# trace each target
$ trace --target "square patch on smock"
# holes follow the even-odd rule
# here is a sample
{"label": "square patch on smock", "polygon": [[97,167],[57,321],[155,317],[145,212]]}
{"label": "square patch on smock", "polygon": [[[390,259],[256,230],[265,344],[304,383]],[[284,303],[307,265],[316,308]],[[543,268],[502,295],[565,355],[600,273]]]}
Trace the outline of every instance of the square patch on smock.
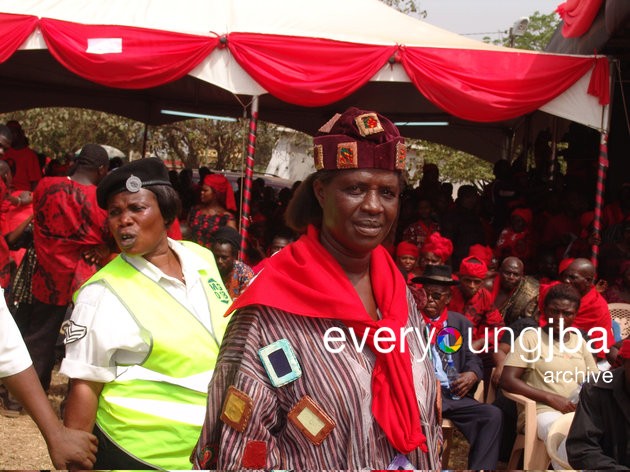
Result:
{"label": "square patch on smock", "polygon": [[250,419],[253,407],[253,401],[247,394],[237,389],[233,386],[228,387],[228,388],[220,418],[223,422],[240,432],[244,431]]}
{"label": "square patch on smock", "polygon": [[267,444],[263,441],[259,441],[249,440],[246,445],[243,453],[242,466],[249,469],[264,469],[266,465]]}
{"label": "square patch on smock", "polygon": [[329,417],[313,399],[309,395],[304,395],[288,414],[288,418],[304,435],[311,442],[316,445],[320,445],[331,432],[336,425],[335,421]]}
{"label": "square patch on smock", "polygon": [[280,387],[296,380],[302,375],[301,367],[289,342],[287,339],[281,339],[259,349],[258,353],[264,368],[271,382],[274,387]]}

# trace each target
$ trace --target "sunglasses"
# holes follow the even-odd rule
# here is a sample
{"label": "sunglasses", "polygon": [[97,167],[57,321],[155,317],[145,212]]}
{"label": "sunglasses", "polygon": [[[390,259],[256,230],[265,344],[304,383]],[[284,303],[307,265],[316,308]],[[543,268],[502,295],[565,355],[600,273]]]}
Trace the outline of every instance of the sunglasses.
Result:
{"label": "sunglasses", "polygon": [[450,292],[427,292],[427,297],[432,299],[435,301],[439,301]]}

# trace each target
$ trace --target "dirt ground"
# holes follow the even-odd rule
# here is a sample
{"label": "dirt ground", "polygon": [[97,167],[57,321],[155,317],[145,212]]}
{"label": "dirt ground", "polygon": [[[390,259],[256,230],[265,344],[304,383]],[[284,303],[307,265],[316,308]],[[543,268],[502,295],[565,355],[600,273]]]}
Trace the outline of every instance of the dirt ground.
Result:
{"label": "dirt ground", "polygon": [[[0,470],[47,470],[53,468],[45,443],[35,424],[29,416],[24,414],[16,418],[10,418],[0,415]],[[468,444],[457,429],[454,434],[454,440],[448,469],[455,470],[465,470],[467,465]],[[49,397],[54,409],[59,413],[59,407],[65,395],[67,387],[67,377],[58,374],[55,369],[53,376]]]}

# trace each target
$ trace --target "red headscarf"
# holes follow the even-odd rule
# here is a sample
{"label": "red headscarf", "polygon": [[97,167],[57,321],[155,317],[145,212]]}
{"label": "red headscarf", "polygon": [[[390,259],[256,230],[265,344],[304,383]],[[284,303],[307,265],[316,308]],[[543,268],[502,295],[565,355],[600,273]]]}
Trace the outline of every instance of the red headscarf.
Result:
{"label": "red headscarf", "polygon": [[576,259],[572,258],[566,258],[561,261],[560,262],[558,268],[558,274],[562,274],[573,262]]}
{"label": "red headscarf", "polygon": [[483,279],[486,277],[488,270],[486,264],[481,260],[475,257],[469,256],[462,260],[460,267],[459,273],[460,277],[463,276],[469,276]]}
{"label": "red headscarf", "polygon": [[431,234],[426,240],[420,251],[422,253],[432,253],[441,259],[442,263],[446,262],[451,256],[453,252],[453,245],[450,239],[442,236],[436,231]]}
{"label": "red headscarf", "polygon": [[475,244],[470,246],[468,256],[473,257],[484,262],[488,267],[491,263],[494,255],[492,248],[479,244]]}
{"label": "red headscarf", "polygon": [[527,226],[531,225],[533,219],[533,215],[531,210],[527,208],[518,208],[514,210],[513,210],[511,214],[513,216],[517,216],[524,220]]}
{"label": "red headscarf", "polygon": [[227,210],[236,211],[236,206],[233,189],[232,189],[231,185],[225,176],[218,174],[208,174],[203,181],[203,185],[209,186],[216,192],[219,199],[223,201]]}
{"label": "red headscarf", "polygon": [[419,253],[419,248],[414,244],[410,243],[406,241],[401,241],[398,245],[396,249],[396,256],[400,257],[401,256],[408,255],[418,259]]}
{"label": "red headscarf", "polygon": [[[390,327],[396,334],[408,323],[407,285],[401,273],[385,249],[381,245],[371,252],[370,274],[374,296],[383,316],[380,320],[373,320],[366,310],[354,287],[339,264],[319,241],[319,231],[310,224],[306,234],[269,259],[264,269],[226,312],[226,316],[240,308],[256,304],[270,306],[300,316],[339,320],[362,336],[367,331],[366,342],[377,358],[372,374],[372,414],[393,447],[405,454],[419,447],[426,453],[428,449],[426,438],[422,432],[419,409],[414,386],[409,349],[404,345],[399,345],[388,354],[374,348],[374,334],[379,327]],[[396,344],[405,343],[404,337],[397,336]]]}

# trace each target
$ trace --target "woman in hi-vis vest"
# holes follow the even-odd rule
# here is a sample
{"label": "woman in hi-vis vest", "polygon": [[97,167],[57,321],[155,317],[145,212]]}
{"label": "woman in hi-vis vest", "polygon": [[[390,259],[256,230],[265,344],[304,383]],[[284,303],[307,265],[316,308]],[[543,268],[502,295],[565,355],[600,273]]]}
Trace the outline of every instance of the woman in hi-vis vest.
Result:
{"label": "woman in hi-vis vest", "polygon": [[207,390],[226,325],[223,314],[231,302],[211,252],[195,244],[177,242],[167,238],[167,231],[179,212],[179,199],[169,180],[166,167],[159,159],[149,158],[135,161],[110,173],[97,187],[98,206],[107,210],[109,227],[121,251],[120,255],[91,278],[75,295],[75,308],[65,328],[66,355],[60,371],[72,379],[64,419],[65,425],[93,432],[99,438],[96,469],[191,469],[190,453],[198,437],[204,418]]}

